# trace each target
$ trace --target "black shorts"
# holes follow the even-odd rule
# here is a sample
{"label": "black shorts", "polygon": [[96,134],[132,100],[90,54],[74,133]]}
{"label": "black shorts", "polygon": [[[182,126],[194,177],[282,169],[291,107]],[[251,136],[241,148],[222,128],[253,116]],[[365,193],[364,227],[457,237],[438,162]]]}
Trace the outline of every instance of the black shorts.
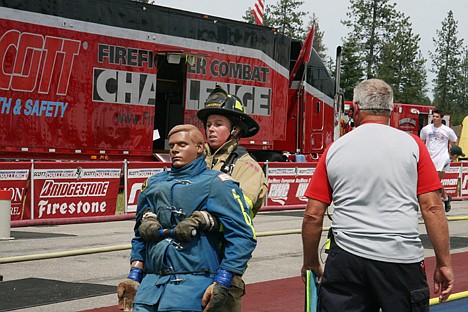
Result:
{"label": "black shorts", "polygon": [[333,242],[328,255],[321,284],[319,288],[318,311],[325,312],[354,311],[378,312],[381,308],[383,312],[429,311],[429,299],[430,293],[424,269],[424,262],[405,264],[391,263],[366,259],[352,254],[343,250]]}

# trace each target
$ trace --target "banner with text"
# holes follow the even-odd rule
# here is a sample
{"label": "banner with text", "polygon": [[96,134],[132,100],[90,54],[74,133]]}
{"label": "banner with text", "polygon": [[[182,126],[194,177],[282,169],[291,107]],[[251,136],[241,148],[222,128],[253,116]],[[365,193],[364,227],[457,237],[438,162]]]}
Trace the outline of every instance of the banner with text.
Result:
{"label": "banner with text", "polygon": [[33,177],[34,185],[33,219],[85,217],[111,215],[115,214],[118,193],[122,168],[122,162],[72,162],[68,163],[40,162],[35,162]]}
{"label": "banner with text", "polygon": [[26,196],[28,191],[29,181],[29,175],[31,166],[31,162],[0,162],[0,189],[5,190],[9,190],[12,192],[11,205],[11,220],[13,221],[20,220],[24,218],[29,219],[30,217],[29,211],[25,209],[27,204]]}
{"label": "banner with text", "polygon": [[137,206],[138,196],[145,180],[146,180],[153,175],[166,170],[170,170],[171,163],[159,162],[129,162],[127,169],[127,179],[126,183],[127,187],[126,201],[127,199],[126,213],[131,213],[136,212]]}
{"label": "banner with text", "polygon": [[288,163],[276,162],[274,163],[268,163],[267,171],[267,175],[269,186],[268,196],[266,206],[304,205],[307,203],[307,199],[304,195],[312,175],[315,170],[317,163]]}
{"label": "banner with text", "polygon": [[[462,163],[459,162],[455,163],[451,163],[450,167],[445,173],[441,181],[447,195],[453,197],[451,198],[456,198],[460,196],[461,183]],[[465,187],[466,189],[466,184]]]}

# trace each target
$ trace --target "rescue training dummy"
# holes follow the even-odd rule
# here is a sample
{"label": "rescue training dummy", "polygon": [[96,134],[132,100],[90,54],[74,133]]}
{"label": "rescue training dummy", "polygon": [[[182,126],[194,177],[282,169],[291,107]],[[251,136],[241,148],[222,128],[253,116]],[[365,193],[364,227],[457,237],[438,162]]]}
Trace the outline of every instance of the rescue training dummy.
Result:
{"label": "rescue training dummy", "polygon": [[[149,178],[144,184],[139,197],[134,230],[136,236],[132,239],[131,268],[128,277],[118,285],[119,308],[130,310],[133,301],[133,311],[217,311],[224,305],[231,282],[235,275],[242,275],[256,245],[255,231],[251,222],[249,208],[237,183],[229,175],[212,170],[207,170],[203,155],[203,136],[197,128],[191,125],[180,125],[173,128],[168,135],[171,159],[171,171],[161,172]],[[222,234],[226,242],[225,247],[220,254],[218,247]],[[221,234],[218,221],[224,227]]]}

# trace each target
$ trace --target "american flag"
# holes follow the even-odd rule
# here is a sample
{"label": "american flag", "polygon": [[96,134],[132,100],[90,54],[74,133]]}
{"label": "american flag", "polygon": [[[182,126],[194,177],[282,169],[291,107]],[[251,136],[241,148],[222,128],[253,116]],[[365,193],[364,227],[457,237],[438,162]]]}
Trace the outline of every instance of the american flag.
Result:
{"label": "american flag", "polygon": [[265,4],[265,0],[257,0],[252,10],[252,12],[255,18],[257,25],[263,25],[263,15]]}

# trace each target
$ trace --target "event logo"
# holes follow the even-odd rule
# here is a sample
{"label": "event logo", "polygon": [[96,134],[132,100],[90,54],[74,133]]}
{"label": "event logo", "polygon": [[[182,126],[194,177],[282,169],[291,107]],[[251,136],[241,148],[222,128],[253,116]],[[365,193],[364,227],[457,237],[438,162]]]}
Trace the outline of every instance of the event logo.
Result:
{"label": "event logo", "polygon": [[279,203],[284,206],[288,199],[288,195],[290,187],[290,183],[270,183],[270,180],[269,182],[270,184],[268,197],[271,201]]}
{"label": "event logo", "polygon": [[[43,36],[39,34],[24,32],[12,29],[5,32],[0,38],[0,60],[2,61],[0,65],[0,89],[27,92],[32,92],[36,89],[38,93],[49,94],[51,86],[56,86],[56,95],[66,95],[75,58],[79,54],[81,41],[49,36]],[[11,60],[14,65],[10,68],[11,65],[5,60]],[[57,81],[53,80],[58,77]]]}
{"label": "event logo", "polygon": [[411,118],[404,118],[400,120],[399,121],[399,125],[401,129],[411,129],[415,127],[416,125],[416,120],[415,120]]}

